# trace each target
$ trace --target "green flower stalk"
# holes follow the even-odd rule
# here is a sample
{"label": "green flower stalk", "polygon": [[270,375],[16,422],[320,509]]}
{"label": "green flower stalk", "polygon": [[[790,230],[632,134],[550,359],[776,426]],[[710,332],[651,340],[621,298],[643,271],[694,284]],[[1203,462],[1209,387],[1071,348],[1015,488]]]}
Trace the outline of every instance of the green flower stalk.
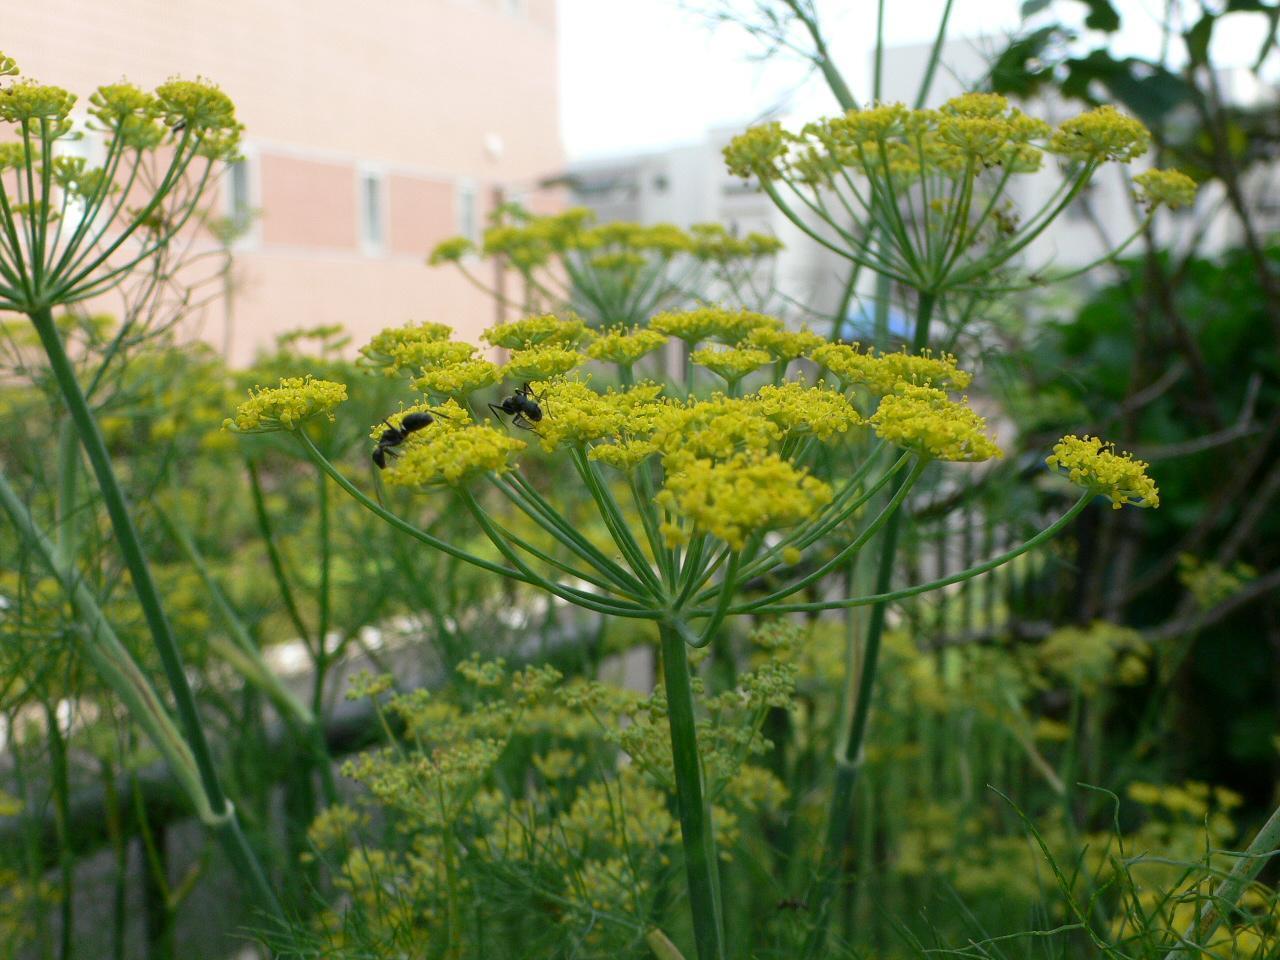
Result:
{"label": "green flower stalk", "polygon": [[[21,78],[0,88],[0,120],[11,132],[0,152],[0,310],[22,313],[30,319],[96,478],[111,524],[175,701],[185,750],[156,741],[181,778],[188,753],[201,790],[189,790],[203,820],[215,830],[264,911],[279,917],[280,907],[239,827],[234,807],[222,790],[178,651],[128,505],[98,426],[54,320],[52,310],[108,292],[137,267],[163,250],[188,224],[217,163],[234,155],[241,129],[229,98],[208,81],[169,80],[150,94],[126,82],[102,86],[89,97],[90,128],[106,139],[103,166],[92,169],[80,159],[60,155],[63,144],[80,135],[70,117],[77,98],[64,89]],[[156,737],[159,721],[138,716],[139,722]],[[17,75],[13,62],[0,55],[4,76]],[[141,701],[125,697],[126,703],[136,715]]]}
{"label": "green flower stalk", "polygon": [[[560,214],[537,216],[514,204],[498,209],[478,248],[468,238],[454,237],[441,242],[427,258],[430,265],[454,264],[468,280],[504,304],[522,310],[578,311],[594,327],[637,326],[657,311],[702,298],[708,291],[761,307],[767,299],[773,259],[782,246],[776,238],[755,232],[738,238],[717,224],[696,224],[685,230],[670,224],[643,225],[626,222],[595,224],[592,212],[577,207]],[[524,286],[524,300],[512,300],[487,285],[468,268],[468,258],[477,253],[500,259],[518,274]]]}
{"label": "green flower stalk", "polygon": [[[530,355],[554,356],[554,374],[531,382],[521,398],[537,407],[522,436],[506,421],[501,399],[526,384],[469,378],[475,350],[436,350],[429,376],[414,380],[424,395],[409,410],[432,412],[432,423],[405,435],[380,475],[388,485],[423,492],[471,515],[494,551],[486,556],[418,529],[365,494],[320,452],[306,425],[332,416],[343,397],[337,385],[314,379],[256,392],[227,423],[230,428],[291,430],[320,468],[360,503],[420,542],[601,615],[654,622],[660,636],[676,794],[695,935],[700,960],[724,957],[724,922],[706,773],[698,743],[689,652],[722,638],[728,619],[743,612],[762,615],[876,604],[934,589],[944,581],[921,584],[887,595],[792,597],[826,580],[893,522],[924,470],[934,463],[972,463],[1000,455],[982,419],[948,389],[969,380],[950,357],[857,354],[844,357],[840,381],[777,377],[770,353],[750,358],[757,371],[734,374],[738,394],[668,395],[665,385],[646,381],[606,390],[593,384],[587,356],[565,345],[581,343],[580,321],[539,317],[519,322]],[[585,525],[560,506],[572,498],[538,486],[539,470],[524,470],[547,456],[566,460],[595,511],[596,524]],[[697,346],[698,337],[736,342],[752,332],[738,314],[715,315],[670,315],[663,323]],[[1091,489],[1063,518],[1025,544],[945,580],[949,583],[985,571],[1041,544],[1075,517],[1093,493],[1112,489],[1115,471],[1083,469],[1078,475]],[[400,345],[417,342],[419,327],[382,333],[364,356],[394,366]],[[823,448],[852,453],[853,469],[834,473]],[[744,595],[744,586],[762,577],[772,585],[765,593]],[[513,323],[486,332],[489,343],[505,340]],[[880,510],[868,509],[882,491],[893,491]],[[765,318],[753,328],[775,328],[778,322]],[[374,425],[369,437],[375,441],[386,425]]]}
{"label": "green flower stalk", "polygon": [[124,82],[101,87],[89,97],[89,130],[105,138],[105,156],[101,167],[90,168],[82,158],[60,155],[63,145],[85,135],[69,118],[77,97],[62,89],[23,79],[9,84],[0,96],[0,121],[12,127],[16,138],[0,151],[0,309],[35,314],[95,296],[115,287],[135,267],[157,254],[187,225],[218,162],[235,157],[241,129],[229,98],[210,82],[173,79],[149,93]]}

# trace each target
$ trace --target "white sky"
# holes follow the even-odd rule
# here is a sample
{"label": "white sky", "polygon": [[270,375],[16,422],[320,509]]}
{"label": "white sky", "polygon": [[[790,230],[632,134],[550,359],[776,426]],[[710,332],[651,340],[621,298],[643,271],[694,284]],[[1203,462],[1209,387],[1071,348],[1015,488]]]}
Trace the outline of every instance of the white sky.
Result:
{"label": "white sky", "polygon": [[[807,79],[796,61],[752,62],[749,56],[758,49],[744,31],[732,25],[711,26],[673,0],[560,0],[560,79],[563,141],[570,161],[640,151],[699,139],[710,126],[749,124],[782,101],[793,114],[807,115],[835,109],[820,76]],[[869,99],[869,61],[874,42],[876,0],[819,0],[836,61],[859,99]],[[1018,28],[1021,0],[955,0],[948,33],[950,38],[998,38]],[[891,0],[886,5],[886,42],[891,45],[931,42],[945,0]],[[1165,0],[1113,0],[1123,18],[1124,30],[1111,47],[1119,55],[1134,53],[1154,54],[1158,40],[1157,20]],[[1261,20],[1251,15],[1235,15],[1217,26],[1212,53],[1219,63],[1240,65],[1256,54]],[[1058,2],[1055,12],[1082,20],[1084,4]]]}

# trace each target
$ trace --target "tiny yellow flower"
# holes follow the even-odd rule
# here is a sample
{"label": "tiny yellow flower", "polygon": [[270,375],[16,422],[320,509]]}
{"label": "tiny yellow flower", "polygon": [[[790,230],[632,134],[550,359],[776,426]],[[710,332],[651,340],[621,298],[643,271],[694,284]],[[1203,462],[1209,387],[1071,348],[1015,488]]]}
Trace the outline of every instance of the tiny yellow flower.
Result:
{"label": "tiny yellow flower", "polygon": [[234,131],[238,131],[240,126],[236,120],[234,104],[230,98],[214,84],[202,78],[191,81],[172,79],[159,86],[155,92],[159,108],[168,124],[184,123],[192,131],[201,134]]}
{"label": "tiny yellow flower", "polygon": [[998,118],[1003,116],[1009,107],[1008,99],[1001,94],[981,92],[969,92],[953,98],[944,103],[940,113],[964,117],[987,118]]}
{"label": "tiny yellow flower", "polygon": [[472,345],[459,341],[422,339],[408,341],[392,345],[389,349],[390,363],[389,368],[394,371],[407,370],[429,371],[451,367],[474,359],[475,349]]}
{"label": "tiny yellow flower", "polygon": [[1050,467],[1065,473],[1072,483],[1109,498],[1116,510],[1126,504],[1142,507],[1159,507],[1158,490],[1154,482],[1146,473],[1147,462],[1133,459],[1129,453],[1117,453],[1113,444],[1107,443],[1096,437],[1078,437],[1070,434],[1059,441],[1046,461]]}
{"label": "tiny yellow flower", "polygon": [[646,266],[649,261],[643,253],[631,250],[614,251],[598,254],[590,258],[589,263],[595,270],[607,272],[617,272],[636,271]]}
{"label": "tiny yellow flower", "polygon": [[111,130],[129,119],[140,117],[151,119],[159,113],[159,102],[155,96],[131,84],[123,82],[101,86],[89,97],[90,107],[89,113]]}
{"label": "tiny yellow flower", "polygon": [[765,451],[777,445],[783,437],[783,428],[765,415],[765,409],[748,398],[729,398],[718,395],[707,400],[662,404],[652,411],[652,440],[665,454],[727,459],[744,450]]}
{"label": "tiny yellow flower", "polygon": [[335,419],[333,409],[347,399],[347,388],[344,384],[307,377],[282,378],[278,387],[265,388],[260,386],[249,391],[250,399],[238,405],[235,417],[224,421],[224,429],[233,429],[240,432],[268,432],[278,430],[293,430],[312,417],[323,414],[331,421]]}
{"label": "tiny yellow flower", "polygon": [[[10,169],[20,169],[26,166],[27,160],[27,150],[23,143],[19,142],[0,143],[0,173]],[[38,150],[33,147],[32,163],[38,162],[40,155]]]}
{"label": "tiny yellow flower", "polygon": [[[370,427],[369,436],[370,440],[378,440],[389,425],[396,428],[401,428],[405,417],[412,413],[425,412],[441,420],[449,426],[457,427],[467,425],[473,422],[469,412],[450,398],[441,404],[433,405],[425,402],[413,404],[387,416],[385,420]],[[422,434],[416,430],[404,440],[401,449],[406,449],[418,442]]]}

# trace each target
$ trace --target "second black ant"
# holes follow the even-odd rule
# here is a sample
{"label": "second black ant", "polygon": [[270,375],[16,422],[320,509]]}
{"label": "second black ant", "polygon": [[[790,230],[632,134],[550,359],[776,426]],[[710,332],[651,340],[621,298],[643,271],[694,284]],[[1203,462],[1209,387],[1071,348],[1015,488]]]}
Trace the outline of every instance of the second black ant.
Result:
{"label": "second black ant", "polygon": [[435,418],[431,414],[424,411],[414,411],[404,416],[399,427],[393,426],[388,419],[383,420],[387,427],[380,436],[372,456],[374,463],[381,469],[386,468],[387,454],[395,454],[395,449],[404,443],[411,434],[432,424]]}

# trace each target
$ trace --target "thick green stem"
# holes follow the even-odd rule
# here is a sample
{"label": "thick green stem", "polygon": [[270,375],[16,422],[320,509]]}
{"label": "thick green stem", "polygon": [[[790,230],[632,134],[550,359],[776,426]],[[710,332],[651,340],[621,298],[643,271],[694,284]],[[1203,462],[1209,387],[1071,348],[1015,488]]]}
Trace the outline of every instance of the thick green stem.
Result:
{"label": "thick green stem", "polygon": [[320,581],[318,597],[318,622],[313,669],[312,712],[318,717],[323,715],[324,682],[329,665],[327,641],[330,625],[331,577],[331,549],[330,510],[326,474],[321,470],[317,470],[318,488],[319,536],[320,558]]}
{"label": "thick green stem", "polygon": [[1165,960],[1177,960],[1184,957],[1197,957],[1209,954],[1200,944],[1209,943],[1226,918],[1226,914],[1235,906],[1262,869],[1280,853],[1280,807],[1277,807],[1219,886],[1210,900],[1199,910],[1197,918],[1181,937],[1181,942],[1166,954]]}
{"label": "thick green stem", "polygon": [[281,917],[280,907],[253,854],[246,845],[236,823],[234,807],[228,802],[221,788],[174,635],[166,617],[123,492],[117,480],[102,437],[56,329],[50,307],[42,307],[29,314],[50,362],[50,369],[58,385],[96,477],[120,549],[174,698],[180,723],[210,806],[216,816],[226,818],[218,833],[229,841],[228,852],[238,868],[244,867],[244,878],[255,885],[261,909]]}
{"label": "thick green stem", "polygon": [[59,953],[62,960],[69,960],[72,956],[72,940],[74,929],[74,880],[75,856],[69,839],[70,821],[69,788],[67,746],[61,730],[56,708],[48,702],[44,705],[50,752],[51,782],[55,820],[55,827],[59,850],[59,862],[60,936]]}
{"label": "thick green stem", "polygon": [[684,633],[675,622],[662,621],[659,625],[678,807],[697,954],[699,960],[724,960],[726,954],[718,866],[710,805],[706,799],[697,743],[692,689]]}

